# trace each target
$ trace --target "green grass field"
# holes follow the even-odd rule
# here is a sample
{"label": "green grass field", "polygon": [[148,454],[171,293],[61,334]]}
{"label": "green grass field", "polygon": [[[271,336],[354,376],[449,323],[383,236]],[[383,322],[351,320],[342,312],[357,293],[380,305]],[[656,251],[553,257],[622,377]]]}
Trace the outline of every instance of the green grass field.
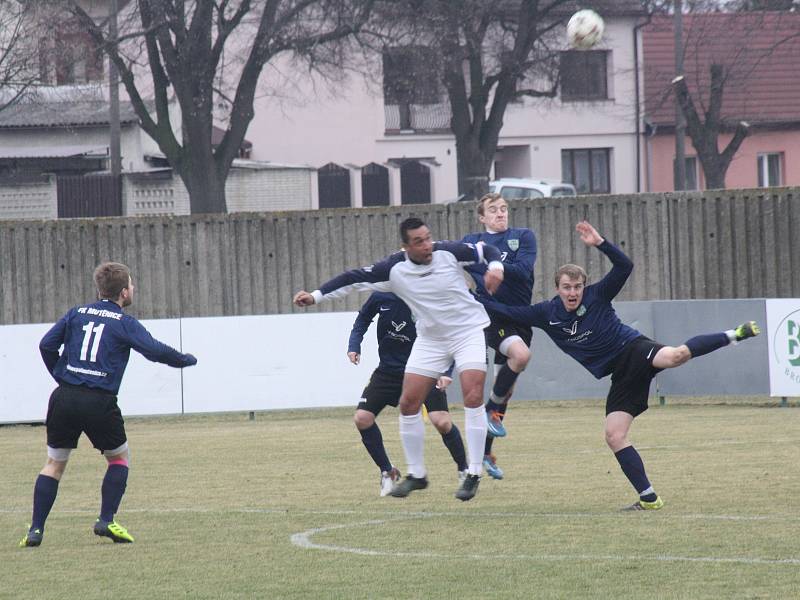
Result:
{"label": "green grass field", "polygon": [[[477,498],[464,504],[455,499],[456,471],[437,433],[429,425],[426,450],[431,486],[404,499],[378,498],[378,475],[352,425],[350,409],[260,413],[251,421],[243,414],[128,420],[132,459],[128,489],[118,518],[137,539],[133,545],[117,545],[90,533],[99,508],[99,487],[105,463],[84,439],[72,458],[39,549],[17,548],[29,520],[33,481],[45,458],[43,427],[0,427],[0,598],[488,598],[800,598],[800,474],[797,407],[780,408],[768,402],[722,404],[709,400],[653,407],[634,423],[633,439],[666,506],[659,512],[620,513],[618,509],[636,498],[603,440],[601,402],[516,403],[507,415],[508,437],[494,444],[499,463],[507,472],[503,482],[483,478]],[[389,452],[398,467],[404,465],[395,409],[389,409],[379,419]],[[463,410],[455,408],[455,422],[463,429]]]}

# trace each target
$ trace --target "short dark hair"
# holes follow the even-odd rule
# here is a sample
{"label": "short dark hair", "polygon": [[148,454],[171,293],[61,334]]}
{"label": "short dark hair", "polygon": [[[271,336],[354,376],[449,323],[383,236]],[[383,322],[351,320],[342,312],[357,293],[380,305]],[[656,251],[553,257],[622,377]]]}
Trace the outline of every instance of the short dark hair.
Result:
{"label": "short dark hair", "polygon": [[117,300],[123,290],[129,286],[131,277],[129,268],[124,264],[112,262],[106,262],[97,266],[94,272],[94,279],[100,299]]}
{"label": "short dark hair", "polygon": [[401,238],[403,243],[408,243],[409,241],[408,231],[411,230],[417,229],[426,225],[422,220],[416,217],[410,217],[401,222],[400,227],[400,232]]}

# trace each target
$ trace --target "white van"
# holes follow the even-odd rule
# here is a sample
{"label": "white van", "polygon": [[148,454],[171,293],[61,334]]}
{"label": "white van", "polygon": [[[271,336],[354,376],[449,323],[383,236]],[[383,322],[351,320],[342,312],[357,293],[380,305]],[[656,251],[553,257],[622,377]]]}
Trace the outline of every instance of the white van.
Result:
{"label": "white van", "polygon": [[502,178],[489,183],[489,188],[491,192],[500,193],[505,200],[538,198],[549,197],[555,197],[576,196],[576,189],[572,184],[541,179],[517,178]]}

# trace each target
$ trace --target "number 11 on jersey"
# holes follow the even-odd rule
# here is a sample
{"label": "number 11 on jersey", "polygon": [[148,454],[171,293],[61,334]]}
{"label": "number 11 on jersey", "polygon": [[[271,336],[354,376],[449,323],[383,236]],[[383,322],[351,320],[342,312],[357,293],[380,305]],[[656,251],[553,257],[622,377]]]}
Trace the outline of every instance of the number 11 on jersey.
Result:
{"label": "number 11 on jersey", "polygon": [[91,353],[88,360],[91,362],[96,362],[97,355],[100,341],[105,325],[104,323],[96,326],[94,322],[90,320],[82,329],[86,332],[83,339],[80,356],[80,361],[86,361],[90,342],[91,342],[92,334],[94,334],[94,340],[92,344]]}

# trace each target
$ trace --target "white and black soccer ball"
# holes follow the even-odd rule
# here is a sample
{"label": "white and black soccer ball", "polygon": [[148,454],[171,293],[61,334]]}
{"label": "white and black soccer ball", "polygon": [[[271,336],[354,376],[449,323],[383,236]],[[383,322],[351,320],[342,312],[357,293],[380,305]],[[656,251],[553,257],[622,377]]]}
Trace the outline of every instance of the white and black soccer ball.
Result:
{"label": "white and black soccer ball", "polygon": [[570,46],[576,49],[588,49],[594,47],[602,38],[604,30],[604,22],[601,16],[591,9],[582,9],[573,14],[569,20],[567,26],[567,39]]}

